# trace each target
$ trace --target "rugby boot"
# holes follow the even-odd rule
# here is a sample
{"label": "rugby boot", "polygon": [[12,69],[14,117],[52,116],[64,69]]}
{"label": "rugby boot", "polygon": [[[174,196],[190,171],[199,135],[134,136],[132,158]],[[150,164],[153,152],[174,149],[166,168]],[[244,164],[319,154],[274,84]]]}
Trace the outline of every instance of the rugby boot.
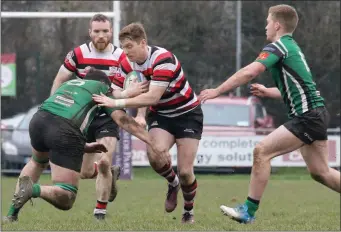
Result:
{"label": "rugby boot", "polygon": [[121,170],[120,167],[121,166],[114,165],[111,167],[112,177],[112,183],[110,195],[108,200],[109,202],[113,202],[115,199],[117,195],[118,191],[117,180],[119,179]]}
{"label": "rugby boot", "polygon": [[177,195],[180,188],[180,184],[177,185],[173,187],[172,185],[168,184],[168,189],[167,196],[165,202],[165,208],[166,212],[170,213],[170,212],[174,211],[177,205]]}
{"label": "rugby boot", "polygon": [[240,223],[246,224],[250,224],[254,222],[255,218],[255,217],[250,215],[248,212],[248,208],[246,204],[240,204],[242,205],[238,205],[236,208],[232,208],[222,205],[221,204],[220,208],[223,213],[223,214],[236,221]]}

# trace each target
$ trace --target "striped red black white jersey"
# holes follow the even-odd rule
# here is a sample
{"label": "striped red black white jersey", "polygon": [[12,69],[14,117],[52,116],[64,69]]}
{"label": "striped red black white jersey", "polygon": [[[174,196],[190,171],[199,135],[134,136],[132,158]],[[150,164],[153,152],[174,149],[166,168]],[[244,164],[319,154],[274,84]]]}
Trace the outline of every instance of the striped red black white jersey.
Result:
{"label": "striped red black white jersey", "polygon": [[96,50],[91,42],[89,43],[85,43],[75,48],[69,52],[64,60],[64,67],[70,71],[76,74],[77,78],[78,77],[83,79],[90,67],[93,67],[102,71],[106,73],[109,78],[113,81],[117,73],[121,73],[119,70],[119,65],[121,61],[125,58],[125,54],[122,49],[111,44],[107,45],[112,47],[110,50],[105,52],[100,52]]}
{"label": "striped red black white jersey", "polygon": [[200,103],[195,93],[189,84],[179,61],[174,54],[163,48],[155,46],[148,47],[148,58],[142,65],[135,62],[131,62],[126,56],[120,64],[120,68],[121,74],[119,78],[115,78],[112,85],[112,89],[122,89],[124,81],[126,75],[132,71],[139,71],[143,73],[147,80],[150,80],[150,85],[154,85],[168,87],[157,104],[150,107],[150,110],[167,117],[175,117],[190,111],[197,107]]}

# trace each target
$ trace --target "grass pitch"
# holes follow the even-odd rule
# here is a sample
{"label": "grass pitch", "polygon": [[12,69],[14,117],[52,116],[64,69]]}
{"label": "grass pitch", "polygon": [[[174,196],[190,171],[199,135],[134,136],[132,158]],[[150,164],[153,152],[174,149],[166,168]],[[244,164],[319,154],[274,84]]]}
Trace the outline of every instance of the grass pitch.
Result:
{"label": "grass pitch", "polygon": [[[19,222],[2,225],[2,231],[10,230],[19,231],[45,231],[54,230],[93,231],[104,230],[108,231],[127,230],[147,230],[151,231],[164,230],[174,231],[185,230],[211,230],[220,231],[224,230],[243,231],[254,230],[258,231],[267,230],[277,231],[282,230],[299,231],[303,230],[330,231],[340,231],[340,195],[313,181],[304,169],[281,169],[277,174],[273,174],[267,188],[256,216],[256,222],[251,225],[245,225],[239,224],[222,215],[219,208],[221,204],[233,205],[243,202],[247,196],[249,179],[249,175],[197,175],[198,189],[195,201],[195,225],[181,225],[182,206],[183,202],[181,191],[179,193],[179,200],[177,209],[169,214],[164,212],[164,204],[167,188],[165,181],[148,168],[136,168],[134,172],[134,179],[130,181],[119,181],[119,193],[114,203],[109,203],[107,216],[105,222],[97,222],[92,215],[96,200],[94,180],[81,180],[77,198],[73,208],[69,211],[61,211],[57,209],[40,199],[34,199],[34,206],[27,203],[20,213]],[[2,177],[2,215],[6,215],[12,196],[16,178]],[[51,184],[50,175],[43,175],[40,181],[41,184]]]}

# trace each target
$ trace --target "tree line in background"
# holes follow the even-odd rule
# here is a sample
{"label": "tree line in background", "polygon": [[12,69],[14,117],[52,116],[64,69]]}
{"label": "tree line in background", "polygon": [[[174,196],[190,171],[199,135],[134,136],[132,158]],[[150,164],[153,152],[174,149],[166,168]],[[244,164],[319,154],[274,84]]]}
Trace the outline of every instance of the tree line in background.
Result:
{"label": "tree line in background", "polygon": [[[135,21],[143,23],[146,29],[149,44],[164,47],[174,53],[182,63],[187,77],[197,93],[208,87],[215,87],[236,71],[236,1],[121,1],[121,8],[122,16],[121,27]],[[32,106],[40,103],[48,96],[54,78],[68,51],[88,40],[88,19],[10,19],[2,18],[1,23],[2,53],[17,53],[17,94],[16,98],[8,97],[2,97],[2,118],[11,116],[16,113],[25,111]],[[315,81],[325,100],[332,117],[331,126],[340,126],[340,1],[284,1],[280,3],[293,5],[297,10],[300,18],[298,27],[293,36],[301,47],[312,70]],[[267,11],[270,6],[278,4],[278,1],[242,1],[242,66],[246,65],[255,59],[265,44],[265,31]],[[6,1],[1,4],[2,11],[89,11],[96,12],[112,10],[112,1],[36,1]],[[284,122],[287,116],[284,104],[278,104],[278,100],[268,99],[263,99],[269,114],[273,115],[277,125]],[[267,86],[275,86],[268,72],[254,80]],[[249,95],[247,85],[240,89],[243,96]]]}

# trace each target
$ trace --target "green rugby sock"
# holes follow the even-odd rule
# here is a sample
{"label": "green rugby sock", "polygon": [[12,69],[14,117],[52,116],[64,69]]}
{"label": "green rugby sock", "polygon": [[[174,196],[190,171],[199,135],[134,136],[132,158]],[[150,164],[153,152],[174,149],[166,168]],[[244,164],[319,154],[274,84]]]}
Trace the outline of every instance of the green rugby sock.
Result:
{"label": "green rugby sock", "polygon": [[[33,188],[32,195],[33,198],[36,198],[40,196],[41,189],[39,184],[33,184]],[[13,206],[13,202],[10,206],[7,216],[17,216],[21,208],[17,209],[15,209],[14,204]]]}
{"label": "green rugby sock", "polygon": [[32,197],[35,198],[40,197],[41,189],[40,185],[38,184],[33,184],[33,188]]}
{"label": "green rugby sock", "polygon": [[46,159],[42,158],[44,159],[40,159],[33,154],[32,155],[32,159],[36,162],[40,164],[47,164],[49,162],[49,158],[44,158]]}
{"label": "green rugby sock", "polygon": [[17,216],[21,208],[17,209],[15,209],[14,204],[13,206],[13,202],[10,206],[7,216]]}
{"label": "green rugby sock", "polygon": [[258,210],[259,206],[260,205],[256,203],[251,201],[248,198],[245,202],[246,206],[247,204],[248,209],[248,213],[252,216],[254,216],[256,211]]}

